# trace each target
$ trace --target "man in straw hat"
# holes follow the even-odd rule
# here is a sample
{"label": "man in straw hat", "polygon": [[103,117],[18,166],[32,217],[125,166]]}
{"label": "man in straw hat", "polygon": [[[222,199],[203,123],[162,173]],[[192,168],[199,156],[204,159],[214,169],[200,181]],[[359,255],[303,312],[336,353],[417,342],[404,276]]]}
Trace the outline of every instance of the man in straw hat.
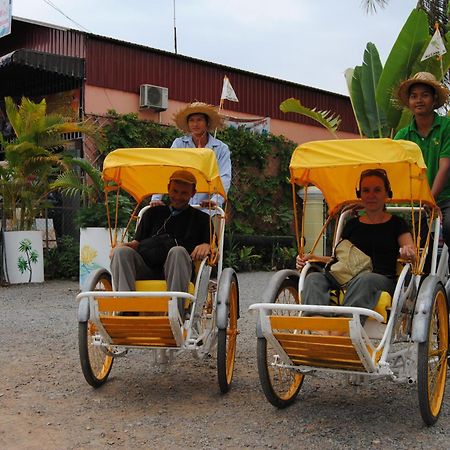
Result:
{"label": "man in straw hat", "polygon": [[[227,193],[231,183],[231,164],[230,151],[227,145],[214,137],[211,133],[215,130],[222,127],[222,119],[214,106],[201,102],[194,102],[177,112],[174,116],[174,120],[178,128],[187,133],[185,136],[175,139],[170,148],[209,148],[213,150],[216,156],[222,183]],[[204,207],[208,207],[209,199],[208,194],[196,194],[191,199],[190,204],[199,204]],[[221,206],[223,203],[222,196],[216,195],[211,198],[212,206],[216,205]],[[151,206],[162,205],[161,195],[154,195],[150,204]]]}
{"label": "man in straw hat", "polygon": [[[209,216],[205,213],[190,206],[189,201],[196,192],[196,178],[192,173],[186,170],[176,170],[169,178],[168,191],[170,202],[169,206],[163,205],[148,209],[142,217],[138,227],[133,241],[116,246],[111,253],[111,269],[115,289],[119,291],[135,291],[135,280],[156,279],[165,279],[169,291],[187,292],[192,273],[192,261],[201,260],[210,253],[210,235]],[[181,297],[178,304],[181,317],[184,316],[184,303]]]}
{"label": "man in straw hat", "polygon": [[450,118],[438,115],[435,110],[445,104],[448,100],[450,92],[446,87],[437,81],[433,74],[426,72],[420,72],[400,84],[395,92],[396,101],[403,107],[407,107],[413,115],[411,123],[397,132],[394,139],[405,139],[416,143],[421,149],[427,168],[427,178],[433,194],[441,210],[443,221],[443,234],[446,244],[450,247],[450,184],[449,180],[450,170]]}

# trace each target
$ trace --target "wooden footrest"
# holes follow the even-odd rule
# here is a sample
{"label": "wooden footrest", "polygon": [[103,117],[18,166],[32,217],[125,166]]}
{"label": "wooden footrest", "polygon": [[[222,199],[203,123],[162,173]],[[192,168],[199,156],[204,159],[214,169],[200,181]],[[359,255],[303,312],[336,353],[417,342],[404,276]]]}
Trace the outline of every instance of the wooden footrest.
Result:
{"label": "wooden footrest", "polygon": [[345,336],[327,336],[308,334],[278,333],[273,332],[274,336],[278,341],[294,364],[320,367],[337,368],[345,370],[360,370],[364,368],[356,351],[349,337]]}
{"label": "wooden footrest", "polygon": [[100,316],[100,320],[103,326],[112,340],[112,344],[117,345],[154,346],[159,347],[177,347],[176,342],[172,332],[168,316]]}
{"label": "wooden footrest", "polygon": [[[274,336],[295,365],[301,365],[348,370],[366,370],[358,355],[349,336],[349,323],[351,319],[346,317],[313,317],[269,315]],[[329,332],[347,334],[344,336],[324,335]]]}

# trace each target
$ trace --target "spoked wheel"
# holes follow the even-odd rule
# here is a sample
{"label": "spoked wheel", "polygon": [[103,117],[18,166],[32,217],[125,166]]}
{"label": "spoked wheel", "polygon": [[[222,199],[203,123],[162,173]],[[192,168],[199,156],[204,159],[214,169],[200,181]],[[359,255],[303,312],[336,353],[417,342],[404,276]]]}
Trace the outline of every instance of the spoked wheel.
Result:
{"label": "spoked wheel", "polygon": [[238,283],[236,275],[232,269],[225,269],[219,281],[218,302],[226,302],[227,308],[227,326],[218,328],[217,357],[218,380],[221,393],[226,393],[230,388],[232,380],[235,362],[236,349],[236,345],[238,330],[237,326],[239,297]]}
{"label": "spoked wheel", "polygon": [[[83,374],[87,382],[92,386],[96,388],[106,382],[113,364],[113,357],[109,355],[103,347],[93,344],[94,337],[97,333],[97,326],[89,319],[84,322],[79,322],[78,334],[79,342],[79,348],[80,360]],[[101,291],[112,291],[111,275],[107,272],[101,272],[92,279],[89,290],[92,291],[96,290]]]}
{"label": "spoked wheel", "polygon": [[446,296],[442,285],[437,285],[434,290],[431,312],[429,317],[427,338],[425,342],[419,343],[418,352],[418,392],[419,404],[421,415],[425,423],[429,426],[434,424],[437,420],[441,410],[445,389],[447,369],[447,360],[449,324],[448,310]]}
{"label": "spoked wheel", "polygon": [[[288,406],[294,402],[304,380],[304,375],[293,370],[284,367],[280,358],[277,350],[270,341],[263,337],[257,339],[257,359],[258,371],[262,389],[268,401],[273,405],[279,408],[283,408]],[[286,279],[282,282],[276,294],[273,302],[283,304],[299,304],[298,286],[298,280]],[[290,311],[272,311],[272,315],[282,314],[289,315]]]}

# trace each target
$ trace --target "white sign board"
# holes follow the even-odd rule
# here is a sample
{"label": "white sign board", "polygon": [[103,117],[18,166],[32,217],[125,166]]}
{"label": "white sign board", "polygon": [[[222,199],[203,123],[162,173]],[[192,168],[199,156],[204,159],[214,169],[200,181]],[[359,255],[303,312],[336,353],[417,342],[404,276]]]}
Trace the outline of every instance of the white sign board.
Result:
{"label": "white sign board", "polygon": [[0,0],[0,37],[2,37],[10,34],[11,32],[12,9],[12,0]]}

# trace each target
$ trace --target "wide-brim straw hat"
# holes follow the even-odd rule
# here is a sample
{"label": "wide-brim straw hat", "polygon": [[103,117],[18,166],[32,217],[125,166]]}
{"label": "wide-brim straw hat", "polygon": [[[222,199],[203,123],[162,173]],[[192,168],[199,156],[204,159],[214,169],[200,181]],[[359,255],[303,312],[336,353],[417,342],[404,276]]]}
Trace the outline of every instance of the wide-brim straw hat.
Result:
{"label": "wide-brim straw hat", "polygon": [[223,124],[223,120],[214,106],[201,102],[194,102],[177,112],[174,116],[174,121],[178,128],[186,132],[189,132],[188,121],[188,117],[192,114],[205,114],[208,118],[208,125],[207,129],[210,131],[221,128]]}
{"label": "wide-brim straw hat", "polygon": [[400,83],[395,92],[395,97],[401,105],[408,107],[409,105],[409,95],[410,87],[415,84],[424,84],[433,88],[437,96],[435,107],[436,109],[444,105],[448,100],[450,92],[444,85],[437,81],[434,75],[428,72],[418,72],[412,77]]}

